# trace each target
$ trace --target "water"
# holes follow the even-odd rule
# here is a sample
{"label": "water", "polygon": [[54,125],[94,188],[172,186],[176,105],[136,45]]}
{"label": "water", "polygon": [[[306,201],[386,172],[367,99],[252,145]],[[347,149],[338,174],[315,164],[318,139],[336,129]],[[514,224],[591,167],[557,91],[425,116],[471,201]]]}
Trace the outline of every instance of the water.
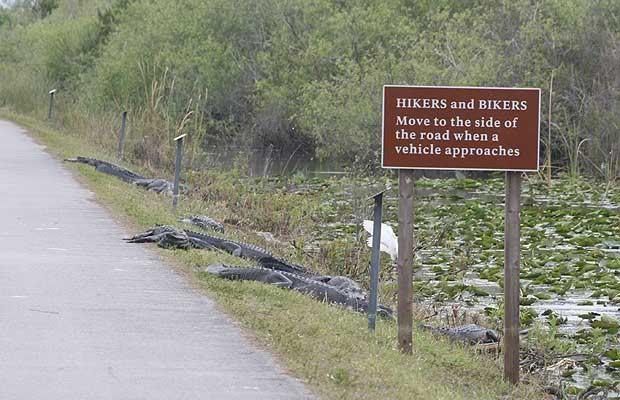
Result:
{"label": "water", "polygon": [[[591,336],[592,329],[589,317],[598,322],[607,317],[620,322],[620,279],[618,270],[606,267],[620,261],[620,198],[618,189],[557,183],[549,195],[541,185],[529,185],[525,182],[522,199],[522,297],[533,303],[522,307],[522,314],[537,315],[534,319],[543,324],[558,323],[558,335],[577,343],[577,352],[600,353],[620,345],[617,332],[605,332],[599,337]],[[460,313],[490,314],[491,319],[501,317],[503,253],[503,182],[499,179],[490,181],[423,181],[416,188],[416,235],[421,248],[416,255],[417,300],[435,308],[443,306],[448,314],[457,306]],[[595,380],[619,381],[620,377],[617,369],[608,368],[609,358],[602,357],[599,365],[578,360],[573,376],[563,378],[564,383],[584,389]],[[393,190],[386,195],[385,220],[394,226],[397,218],[397,197]],[[335,239],[352,231],[341,218],[338,223],[324,225],[327,230],[337,227],[330,236]],[[355,190],[346,188],[329,200],[330,204],[342,207],[342,200],[351,202]],[[357,221],[368,217],[368,207],[350,212]],[[615,391],[610,398],[619,398]]]}

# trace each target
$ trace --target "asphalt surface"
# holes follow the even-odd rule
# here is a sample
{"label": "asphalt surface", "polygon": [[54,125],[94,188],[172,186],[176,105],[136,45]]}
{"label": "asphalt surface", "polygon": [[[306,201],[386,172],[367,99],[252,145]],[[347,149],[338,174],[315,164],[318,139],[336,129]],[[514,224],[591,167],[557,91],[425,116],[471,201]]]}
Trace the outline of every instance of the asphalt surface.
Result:
{"label": "asphalt surface", "polygon": [[0,120],[0,399],[63,399],[215,399],[304,399],[312,397],[302,384],[285,373],[268,353],[254,346],[227,316],[216,310],[212,301],[191,288],[187,282],[145,245],[127,244],[120,239],[128,234],[93,198],[93,194],[78,184],[71,174],[14,124]]}

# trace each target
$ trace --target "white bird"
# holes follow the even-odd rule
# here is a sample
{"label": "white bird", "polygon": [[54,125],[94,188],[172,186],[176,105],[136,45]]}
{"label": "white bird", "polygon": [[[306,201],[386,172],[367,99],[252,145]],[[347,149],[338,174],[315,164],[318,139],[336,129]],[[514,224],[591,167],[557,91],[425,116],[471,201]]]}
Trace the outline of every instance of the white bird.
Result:
{"label": "white bird", "polygon": [[[381,232],[380,251],[385,252],[391,256],[392,261],[396,261],[398,254],[398,240],[392,228],[388,225],[381,223]],[[370,234],[370,236],[367,241],[368,246],[372,248],[373,238],[373,221],[368,220],[364,220],[363,225],[364,229]]]}

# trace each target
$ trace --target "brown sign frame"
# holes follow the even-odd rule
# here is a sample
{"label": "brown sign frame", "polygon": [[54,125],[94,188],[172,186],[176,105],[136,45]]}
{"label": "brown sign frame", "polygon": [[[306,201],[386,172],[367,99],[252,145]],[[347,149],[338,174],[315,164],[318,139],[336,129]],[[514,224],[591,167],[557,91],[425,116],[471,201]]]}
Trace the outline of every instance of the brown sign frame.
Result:
{"label": "brown sign frame", "polygon": [[[540,117],[541,89],[537,88],[482,87],[464,86],[430,86],[408,85],[383,85],[381,165],[384,169],[420,169],[443,170],[468,170],[491,171],[515,171],[534,172],[539,170],[540,138]],[[447,157],[443,155],[444,161],[432,160],[431,164],[413,163],[409,162],[404,164],[399,159],[399,165],[392,162],[386,162],[386,119],[390,116],[395,117],[396,113],[393,109],[391,113],[386,113],[386,92],[391,89],[403,90],[416,89],[425,92],[433,92],[440,93],[448,98],[448,102],[452,100],[450,96],[460,97],[450,92],[454,90],[460,93],[461,97],[465,92],[468,97],[474,100],[479,99],[470,95],[476,92],[502,98],[501,94],[505,95],[511,93],[512,97],[508,96],[510,101],[516,101],[513,94],[519,91],[528,94],[530,100],[534,97],[536,101],[535,111],[530,110],[487,110],[478,114],[481,110],[462,109],[450,110],[444,110],[439,113],[443,116],[451,116],[456,117],[458,113],[480,118],[499,113],[499,115],[505,117],[507,113],[521,112],[536,113],[535,122],[536,128],[535,141],[535,154],[532,156],[534,135],[530,130],[534,124],[533,120],[528,119],[528,127],[519,129],[515,128],[515,132],[520,133],[525,131],[528,135],[526,144],[520,147],[529,150],[526,161],[523,161],[526,157],[507,159],[506,163],[518,161],[522,164],[528,162],[526,166],[520,165],[519,167],[498,165],[500,157],[491,158],[494,164],[491,168],[483,165],[470,165],[475,161],[475,157],[471,157],[464,162],[459,164],[460,159],[456,159],[452,162],[445,161]],[[424,110],[421,114],[425,118],[437,114],[434,110],[428,111]],[[505,135],[508,128],[500,127]],[[389,128],[397,125],[393,122],[388,124]],[[403,143],[413,143],[412,139]],[[490,97],[486,100],[495,100]],[[393,142],[398,139],[389,139]],[[532,114],[527,117],[533,118]],[[429,161],[429,156],[425,156]]]}

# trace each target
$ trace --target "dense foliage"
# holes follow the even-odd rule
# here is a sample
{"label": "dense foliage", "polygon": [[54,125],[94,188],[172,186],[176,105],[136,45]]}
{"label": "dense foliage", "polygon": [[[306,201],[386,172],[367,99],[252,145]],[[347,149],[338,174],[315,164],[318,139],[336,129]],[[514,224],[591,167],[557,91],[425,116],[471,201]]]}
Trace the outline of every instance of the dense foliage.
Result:
{"label": "dense foliage", "polygon": [[[541,128],[545,149],[550,125],[552,160],[557,170],[577,174],[585,172],[613,180],[620,172],[620,2],[613,0],[463,0],[353,0],[182,0],[175,2],[161,0],[19,1],[12,9],[0,11],[0,104],[27,113],[44,113],[48,88],[60,88],[63,122],[82,126],[87,119],[91,127],[108,126],[97,122],[128,108],[135,114],[134,136],[149,135],[155,149],[164,148],[183,125],[200,142],[196,148],[227,145],[249,149],[272,147],[283,154],[347,161],[360,160],[376,166],[380,144],[380,113],[382,84],[475,85],[542,87],[544,119]],[[138,140],[133,142],[135,156],[151,163],[161,162],[161,154]],[[548,102],[552,81],[551,122],[549,125]],[[187,115],[194,123],[181,124]]]}

